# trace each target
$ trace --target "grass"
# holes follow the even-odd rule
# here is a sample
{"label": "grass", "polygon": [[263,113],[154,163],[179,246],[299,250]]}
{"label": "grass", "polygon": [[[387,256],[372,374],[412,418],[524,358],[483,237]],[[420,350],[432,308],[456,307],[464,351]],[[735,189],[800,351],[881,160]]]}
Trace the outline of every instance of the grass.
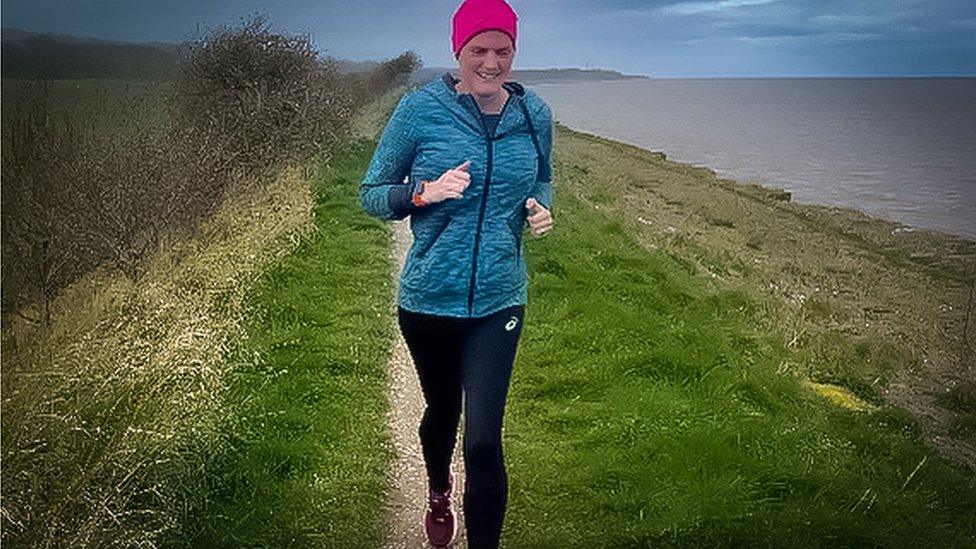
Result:
{"label": "grass", "polygon": [[940,397],[940,404],[957,413],[952,423],[951,428],[956,435],[971,442],[976,442],[976,383],[970,381],[957,384]]}
{"label": "grass", "polygon": [[[558,197],[561,213],[555,230],[544,239],[527,241],[531,282],[525,327],[506,414],[505,441],[511,493],[502,545],[509,547],[768,546],[868,545],[873,546],[961,546],[976,543],[976,499],[971,476],[947,463],[922,443],[917,425],[907,414],[887,405],[873,412],[854,412],[833,404],[792,376],[776,372],[792,356],[784,328],[770,328],[763,303],[745,287],[715,283],[713,278],[662,250],[647,253],[619,219],[583,200],[568,185]],[[865,344],[852,352],[884,357],[884,345]]]}
{"label": "grass", "polygon": [[662,252],[701,282],[702,290],[744,288],[757,299],[753,321],[761,330],[778,334],[788,351],[777,366],[777,372],[819,383],[838,386],[871,405],[894,404],[920,420],[925,443],[953,461],[976,471],[971,433],[972,414],[948,405],[938,395],[965,381],[976,364],[976,356],[963,336],[971,303],[972,270],[976,260],[976,241],[923,230],[903,231],[895,224],[849,209],[792,203],[783,192],[721,178],[709,170],[667,160],[664,154],[577,132],[556,124],[554,151],[556,184],[561,196],[574,196],[620,223],[635,245],[653,253]]}
{"label": "grass", "polygon": [[348,148],[314,179],[316,228],[293,253],[261,274],[251,298],[246,340],[235,352],[224,403],[229,419],[219,430],[221,442],[208,453],[197,483],[190,486],[180,534],[163,545],[211,547],[263,546],[276,547],[300,546],[379,547],[385,536],[387,473],[393,457],[386,430],[386,369],[391,338],[389,228],[361,214],[357,189],[372,147],[362,140]]}
{"label": "grass", "polygon": [[119,273],[97,270],[84,276],[54,299],[50,329],[12,317],[3,334],[3,544],[14,546],[151,546],[161,533],[173,529],[180,518],[181,490],[195,476],[197,457],[182,450],[194,444],[202,455],[210,455],[215,426],[226,413],[220,401],[228,365],[226,355],[243,333],[247,288],[257,272],[293,247],[293,242],[310,229],[312,202],[308,186],[293,169],[253,193],[229,198],[213,218],[204,222],[196,238],[177,240],[149,259],[145,275],[137,284]]}

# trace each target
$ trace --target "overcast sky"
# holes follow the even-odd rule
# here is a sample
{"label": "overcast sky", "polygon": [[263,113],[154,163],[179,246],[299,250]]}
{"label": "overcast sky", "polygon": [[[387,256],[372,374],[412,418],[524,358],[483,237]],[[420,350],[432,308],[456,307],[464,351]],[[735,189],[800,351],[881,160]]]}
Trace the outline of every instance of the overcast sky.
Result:
{"label": "overcast sky", "polygon": [[[604,68],[658,77],[791,76],[976,76],[976,0],[710,0],[679,2],[664,0],[511,0],[520,20],[515,68],[582,67]],[[316,46],[327,55],[355,60],[391,58],[409,49],[419,53],[426,66],[457,66],[450,51],[450,20],[459,0],[280,0],[2,0],[2,26],[130,41],[179,41],[195,37],[196,29],[236,23],[251,13],[267,13],[276,31],[310,34]]]}

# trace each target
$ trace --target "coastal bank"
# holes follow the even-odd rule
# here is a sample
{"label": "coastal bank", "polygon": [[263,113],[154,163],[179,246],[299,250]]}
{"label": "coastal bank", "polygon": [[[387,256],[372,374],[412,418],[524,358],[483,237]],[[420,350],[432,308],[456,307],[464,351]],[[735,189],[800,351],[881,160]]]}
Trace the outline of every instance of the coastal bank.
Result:
{"label": "coastal bank", "polygon": [[862,398],[903,407],[920,420],[927,442],[951,459],[976,471],[976,325],[973,290],[976,273],[976,242],[960,237],[901,225],[851,209],[793,203],[788,192],[723,178],[710,169],[672,161],[664,154],[576,131],[557,123],[554,151],[555,189],[560,194],[571,193],[591,207],[615,218],[648,251],[662,251],[720,285],[740,288],[768,302],[781,318],[776,324],[786,329],[791,354],[780,367],[783,373],[814,381],[840,385]]}

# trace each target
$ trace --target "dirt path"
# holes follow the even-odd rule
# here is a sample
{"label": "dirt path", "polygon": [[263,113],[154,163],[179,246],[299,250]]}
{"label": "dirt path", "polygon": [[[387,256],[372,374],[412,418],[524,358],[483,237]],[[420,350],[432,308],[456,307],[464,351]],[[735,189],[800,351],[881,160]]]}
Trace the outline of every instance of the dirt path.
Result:
{"label": "dirt path", "polygon": [[[424,400],[409,351],[397,328],[389,364],[390,379],[389,390],[391,409],[388,420],[392,440],[397,456],[390,474],[392,493],[390,500],[390,525],[387,548],[415,548],[428,546],[422,524],[426,501],[427,482],[418,433],[418,429],[424,408]],[[392,253],[394,258],[393,287],[396,288],[406,255],[412,240],[409,228],[409,220],[393,222],[394,238]],[[460,435],[452,466],[455,476],[455,508],[458,512],[459,528],[454,547],[466,547],[461,510],[464,474],[460,451]],[[395,315],[395,305],[391,313]]]}

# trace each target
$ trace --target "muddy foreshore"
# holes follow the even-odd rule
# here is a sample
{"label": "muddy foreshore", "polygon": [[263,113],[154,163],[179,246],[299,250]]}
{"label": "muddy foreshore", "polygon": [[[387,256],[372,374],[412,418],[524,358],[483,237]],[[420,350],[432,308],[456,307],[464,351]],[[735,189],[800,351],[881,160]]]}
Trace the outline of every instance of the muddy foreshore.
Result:
{"label": "muddy foreshore", "polygon": [[716,284],[733,284],[775,304],[777,318],[796,357],[780,366],[783,373],[841,383],[863,395],[876,397],[909,411],[919,421],[925,441],[953,461],[976,472],[976,433],[972,403],[976,397],[976,323],[973,290],[976,279],[976,241],[874,218],[853,209],[793,203],[788,192],[719,177],[709,169],[667,160],[665,154],[571,130],[557,123],[554,147],[555,193],[573,193],[591,205],[619,218],[647,249],[661,249],[714,279]]}

